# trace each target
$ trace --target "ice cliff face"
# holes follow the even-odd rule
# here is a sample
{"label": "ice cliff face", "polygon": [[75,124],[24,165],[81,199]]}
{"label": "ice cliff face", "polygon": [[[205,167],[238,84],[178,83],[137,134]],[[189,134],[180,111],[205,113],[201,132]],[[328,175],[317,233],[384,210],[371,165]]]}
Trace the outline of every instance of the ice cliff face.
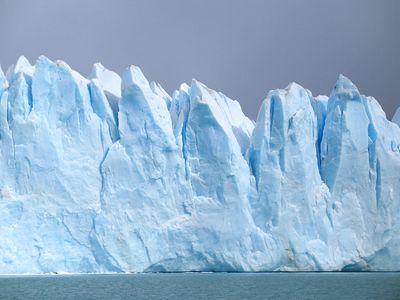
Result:
{"label": "ice cliff face", "polygon": [[[121,77],[97,63],[87,80],[63,62],[40,57],[34,67],[22,56],[5,74],[0,71],[0,273],[191,271],[349,270],[400,270],[400,127],[389,121],[376,100],[362,95],[346,77],[340,76],[329,98],[324,96],[313,97],[309,91],[294,83],[283,90],[271,91],[262,104],[256,124],[242,113],[240,104],[194,80],[189,85],[183,84],[171,97],[156,83],[148,81],[138,67],[130,66]],[[399,123],[396,113],[393,121]]]}

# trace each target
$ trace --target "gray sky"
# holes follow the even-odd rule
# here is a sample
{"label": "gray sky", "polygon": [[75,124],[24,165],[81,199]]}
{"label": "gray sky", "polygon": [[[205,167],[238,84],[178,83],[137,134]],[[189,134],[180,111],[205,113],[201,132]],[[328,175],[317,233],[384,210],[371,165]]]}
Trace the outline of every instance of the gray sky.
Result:
{"label": "gray sky", "polygon": [[377,97],[390,118],[400,103],[400,0],[342,0],[328,1],[244,0],[240,1],[224,0],[158,0],[129,1],[125,0],[102,1],[98,0],[0,0],[0,63],[5,69],[23,53],[33,63],[41,53],[52,59],[62,59],[85,76],[89,74],[93,63],[100,61],[108,68],[121,73],[124,68],[131,64],[139,65],[149,80],[157,81],[169,92],[194,78],[240,102],[245,113],[255,120],[261,102],[270,89],[285,87],[289,82],[294,81],[311,90],[315,94],[329,94],[339,73],[346,75],[356,84],[362,93]]}

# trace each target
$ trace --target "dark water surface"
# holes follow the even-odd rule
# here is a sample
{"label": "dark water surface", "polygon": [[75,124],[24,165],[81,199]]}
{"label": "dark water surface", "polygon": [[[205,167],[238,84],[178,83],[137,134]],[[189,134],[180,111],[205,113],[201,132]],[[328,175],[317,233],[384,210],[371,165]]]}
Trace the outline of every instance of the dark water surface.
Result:
{"label": "dark water surface", "polygon": [[43,276],[0,276],[0,299],[298,299],[400,299],[400,273],[244,273],[211,273],[207,274],[195,273],[184,273],[180,274],[141,274],[119,275],[87,275]]}

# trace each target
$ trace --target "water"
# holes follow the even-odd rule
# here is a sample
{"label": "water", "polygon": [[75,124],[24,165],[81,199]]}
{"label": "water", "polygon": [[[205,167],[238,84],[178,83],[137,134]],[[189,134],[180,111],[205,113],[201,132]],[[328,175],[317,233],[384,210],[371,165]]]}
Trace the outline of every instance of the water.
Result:
{"label": "water", "polygon": [[400,299],[400,273],[251,273],[247,274],[233,273],[212,273],[208,274],[194,273],[183,273],[181,274],[143,274],[121,275],[81,275],[59,276],[0,276],[0,299],[146,299],[294,299],[298,300],[305,299]]}

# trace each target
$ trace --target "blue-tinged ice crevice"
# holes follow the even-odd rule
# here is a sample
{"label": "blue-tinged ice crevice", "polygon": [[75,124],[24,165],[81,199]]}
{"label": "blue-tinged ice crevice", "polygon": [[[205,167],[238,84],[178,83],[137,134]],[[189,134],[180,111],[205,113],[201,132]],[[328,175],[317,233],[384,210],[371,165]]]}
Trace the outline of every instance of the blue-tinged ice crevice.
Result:
{"label": "blue-tinged ice crevice", "polygon": [[107,140],[108,137],[111,137],[112,142],[116,142],[120,138],[118,128],[118,123],[117,118],[113,112],[111,107],[103,90],[100,85],[99,81],[96,79],[92,79],[89,84],[89,87],[91,103],[94,113],[96,113],[100,119],[105,120],[109,131],[104,138],[102,136],[102,141]]}
{"label": "blue-tinged ice crevice", "polygon": [[180,89],[174,92],[170,106],[170,112],[174,135],[176,139],[176,144],[181,150],[184,161],[185,167],[185,174],[187,180],[189,176],[189,170],[188,155],[186,147],[186,135],[187,121],[190,108],[189,86],[184,82],[180,87]]}
{"label": "blue-tinged ice crevice", "polygon": [[318,138],[316,142],[316,151],[318,162],[318,166],[320,170],[321,163],[321,159],[320,155],[321,151],[320,146],[321,148],[322,137],[325,124],[325,121],[327,112],[327,108],[329,97],[322,95],[320,95],[314,98],[311,93],[312,92],[307,91],[310,95],[311,99],[311,103],[314,110],[314,112],[317,118],[318,136]]}
{"label": "blue-tinged ice crevice", "polygon": [[190,85],[184,84],[171,96],[157,83],[148,81],[138,67],[130,66],[121,76],[96,63],[88,80],[61,61],[53,62],[41,56],[34,66],[23,56],[5,74],[0,70],[0,255],[0,273],[199,271],[348,270],[400,270],[400,198],[400,127],[389,121],[376,100],[362,95],[348,78],[340,76],[329,98],[324,96],[313,97],[312,93],[296,84],[269,92],[261,107],[256,124],[244,115],[239,103],[195,80]]}
{"label": "blue-tinged ice crevice", "polygon": [[91,73],[89,77],[90,80],[96,79],[98,83],[102,89],[106,97],[113,112],[117,125],[118,125],[118,103],[121,98],[121,84],[122,80],[120,76],[114,72],[107,69],[99,63],[95,63],[93,67]]}

